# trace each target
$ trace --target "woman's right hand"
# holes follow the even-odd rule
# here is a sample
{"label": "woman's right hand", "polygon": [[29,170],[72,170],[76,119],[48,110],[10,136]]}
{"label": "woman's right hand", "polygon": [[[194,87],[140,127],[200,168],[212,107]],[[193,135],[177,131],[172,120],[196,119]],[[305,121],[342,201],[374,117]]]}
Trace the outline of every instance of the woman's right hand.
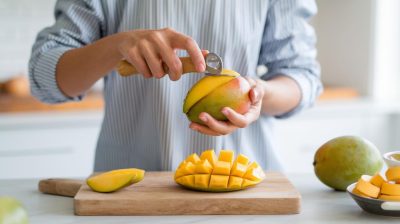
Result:
{"label": "woman's right hand", "polygon": [[165,76],[165,72],[163,68],[163,63],[167,64],[169,78],[174,81],[180,79],[182,72],[182,64],[176,53],[176,49],[182,49],[187,51],[198,72],[204,72],[205,68],[205,62],[203,54],[196,42],[190,37],[184,34],[178,32],[170,28],[163,28],[165,29],[153,30],[137,30],[121,33],[119,34],[124,36],[122,41],[118,48],[121,55],[137,69],[144,77],[149,78],[153,77],[158,79]]}

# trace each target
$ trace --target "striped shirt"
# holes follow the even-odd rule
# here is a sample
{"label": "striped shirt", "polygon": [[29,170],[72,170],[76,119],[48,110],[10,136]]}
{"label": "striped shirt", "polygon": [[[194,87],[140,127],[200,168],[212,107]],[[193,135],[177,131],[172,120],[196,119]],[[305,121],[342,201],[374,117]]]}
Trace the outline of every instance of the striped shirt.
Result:
{"label": "striped shirt", "polygon": [[[273,122],[275,118],[286,118],[312,105],[321,90],[319,65],[316,61],[315,34],[307,21],[317,11],[315,2],[311,0],[227,0],[223,1],[207,0],[134,0],[130,1],[114,0],[91,1],[87,0],[58,0],[55,9],[56,24],[41,31],[33,47],[29,66],[30,80],[32,94],[40,100],[47,103],[56,103],[81,100],[84,95],[73,98],[64,95],[57,86],[55,75],[55,69],[60,56],[67,51],[89,44],[101,38],[118,32],[139,29],[156,29],[169,27],[192,37],[202,49],[207,49],[220,55],[224,61],[224,67],[235,70],[244,76],[257,77],[267,80],[279,74],[284,74],[294,79],[300,87],[302,92],[301,102],[294,110],[276,117],[261,115],[259,119],[247,127],[225,136],[215,137],[200,134],[188,128],[189,122],[182,110],[183,99],[188,91],[203,75],[186,75],[176,82],[170,81],[167,77],[160,79],[145,79],[141,76],[121,77],[114,71],[104,77],[104,89],[105,113],[98,141],[95,158],[95,171],[107,170],[125,167],[136,167],[148,170],[173,170],[190,153],[201,153],[204,149],[214,148],[217,152],[222,149],[231,149],[238,153],[242,153],[257,161],[266,169],[280,169],[280,164],[274,152]],[[258,65],[265,65],[268,69],[267,73],[257,76],[256,71]]]}

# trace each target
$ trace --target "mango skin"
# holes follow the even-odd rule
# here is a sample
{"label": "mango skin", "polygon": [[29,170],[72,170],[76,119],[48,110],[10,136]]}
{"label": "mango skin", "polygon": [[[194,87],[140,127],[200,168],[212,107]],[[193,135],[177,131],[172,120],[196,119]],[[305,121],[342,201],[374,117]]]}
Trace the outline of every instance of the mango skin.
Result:
{"label": "mango skin", "polygon": [[187,114],[186,114],[189,120],[196,123],[203,124],[203,123],[199,118],[200,113],[206,112],[210,115],[217,120],[222,121],[226,121],[227,119],[225,115],[220,111],[225,107],[229,107],[241,114],[245,114],[249,109],[251,105],[251,101],[249,97],[249,92],[251,88],[247,80],[242,77],[237,77],[213,90],[210,94],[201,99],[195,104],[191,107]]}
{"label": "mango skin", "polygon": [[11,224],[15,223],[22,224],[29,224],[28,215],[26,211],[20,202],[14,198],[6,196],[2,196],[1,198],[0,196],[0,223],[3,224],[9,223]]}
{"label": "mango skin", "polygon": [[90,177],[86,181],[88,186],[94,191],[102,193],[107,193],[116,191],[141,181],[144,177],[145,171],[140,169],[132,168],[128,168],[126,169],[122,169],[114,170],[103,173]]}
{"label": "mango skin", "polygon": [[383,165],[383,161],[379,151],[371,142],[363,138],[355,136],[343,136],[330,140],[319,148],[315,155],[314,162],[314,170],[316,175],[322,183],[336,190],[345,191],[347,186],[355,182],[364,174],[371,176],[380,171]]}

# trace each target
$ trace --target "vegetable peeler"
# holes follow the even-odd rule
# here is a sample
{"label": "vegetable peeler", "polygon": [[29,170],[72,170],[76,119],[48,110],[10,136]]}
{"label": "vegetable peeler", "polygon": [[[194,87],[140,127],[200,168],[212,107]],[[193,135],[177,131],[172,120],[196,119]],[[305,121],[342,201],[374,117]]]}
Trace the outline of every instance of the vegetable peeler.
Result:
{"label": "vegetable peeler", "polygon": [[[212,76],[221,76],[219,75],[228,76],[234,76],[231,74],[226,74],[222,72],[223,70],[223,62],[220,56],[215,53],[208,53],[205,57],[206,68],[205,71],[205,75]],[[135,75],[139,74],[135,67],[131,65],[128,61],[124,60],[118,63],[117,69],[120,75],[124,77]],[[180,57],[180,59],[182,63],[182,74],[191,73],[195,73],[197,72],[194,65],[191,60],[190,57]],[[168,69],[167,65],[163,63],[163,67],[165,72],[168,73]]]}

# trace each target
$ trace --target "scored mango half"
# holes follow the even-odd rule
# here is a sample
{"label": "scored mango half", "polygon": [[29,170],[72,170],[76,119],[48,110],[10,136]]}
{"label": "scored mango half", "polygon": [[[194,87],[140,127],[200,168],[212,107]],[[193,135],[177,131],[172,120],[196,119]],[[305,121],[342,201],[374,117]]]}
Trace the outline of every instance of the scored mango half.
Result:
{"label": "scored mango half", "polygon": [[235,160],[234,156],[234,152],[230,150],[221,150],[218,158],[213,150],[206,150],[199,156],[195,153],[188,156],[179,166],[176,171],[174,176],[175,182],[184,187],[190,189],[202,191],[219,192],[223,192],[241,190],[255,185],[261,182],[265,178],[265,174],[261,167],[255,162],[250,163],[248,158],[244,154],[239,154]]}
{"label": "scored mango half", "polygon": [[140,169],[134,168],[129,168],[125,169],[119,169],[106,172],[93,176],[87,179],[87,184],[93,191],[105,193],[112,192],[116,191],[133,184],[141,181],[144,177],[145,171]]}

